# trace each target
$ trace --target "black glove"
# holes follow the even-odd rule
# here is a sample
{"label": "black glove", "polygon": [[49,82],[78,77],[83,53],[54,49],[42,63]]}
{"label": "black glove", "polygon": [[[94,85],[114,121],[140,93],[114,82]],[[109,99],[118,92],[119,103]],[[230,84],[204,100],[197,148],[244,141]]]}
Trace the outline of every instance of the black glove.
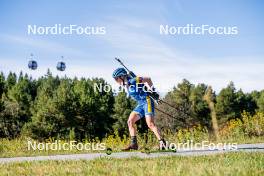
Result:
{"label": "black glove", "polygon": [[159,94],[156,92],[151,92],[150,95],[153,99],[158,101],[159,99]]}

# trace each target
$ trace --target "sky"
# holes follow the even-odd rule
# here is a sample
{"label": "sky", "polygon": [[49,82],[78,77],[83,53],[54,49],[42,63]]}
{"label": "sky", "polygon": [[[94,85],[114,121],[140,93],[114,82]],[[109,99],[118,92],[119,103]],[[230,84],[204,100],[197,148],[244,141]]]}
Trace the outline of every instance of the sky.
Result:
{"label": "sky", "polygon": [[[264,14],[263,10],[264,4],[263,0],[254,0],[250,1],[244,0],[205,0],[201,1],[189,0],[152,0],[140,1],[112,0],[106,1],[100,0],[96,1],[68,0],[62,1],[42,0],[38,1],[28,0],[21,1],[9,0],[0,0],[0,70],[6,74],[10,71],[18,73],[22,71],[36,78],[45,74],[49,67],[54,75],[73,77],[83,77],[87,78],[102,77],[111,85],[116,85],[111,77],[113,70],[120,66],[113,58],[120,57],[138,76],[150,76],[160,92],[169,91],[184,78],[195,84],[202,83],[211,85],[216,92],[227,86],[228,82],[233,81],[237,89],[241,89],[246,92],[264,89],[264,34],[262,33],[264,25]],[[197,35],[193,34],[187,35],[160,35],[160,25],[176,26],[186,26],[188,23],[198,27],[202,25],[231,27],[236,26],[239,34],[233,35]],[[105,27],[105,34],[99,35],[66,35],[60,34],[36,35],[28,34],[28,25],[45,26],[53,26],[58,23],[64,26],[75,25],[82,26]],[[38,62],[38,69],[33,71],[28,69],[27,64],[33,52],[33,59]],[[64,72],[56,71],[56,65],[58,61],[64,61],[67,67]]]}

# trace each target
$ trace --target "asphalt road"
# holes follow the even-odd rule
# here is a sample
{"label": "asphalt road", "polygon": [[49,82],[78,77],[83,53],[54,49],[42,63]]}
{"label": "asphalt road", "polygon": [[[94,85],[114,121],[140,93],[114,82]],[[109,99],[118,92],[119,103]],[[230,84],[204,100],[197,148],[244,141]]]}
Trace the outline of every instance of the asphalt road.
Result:
{"label": "asphalt road", "polygon": [[24,157],[4,158],[0,158],[0,164],[8,163],[13,162],[34,161],[53,160],[90,160],[98,158],[108,157],[117,158],[127,158],[131,157],[148,158],[152,158],[164,156],[191,156],[206,155],[222,153],[227,152],[235,152],[239,151],[256,152],[256,151],[260,152],[264,152],[264,143],[261,143],[257,144],[242,144],[238,145],[236,150],[222,150],[224,149],[215,150],[203,149],[205,150],[200,149],[190,150],[178,150],[176,153],[172,152],[157,152],[148,154],[140,152],[141,151],[131,152],[123,152],[113,153],[110,155],[105,154],[107,153],[100,153],[80,154],[60,155],[44,156]]}

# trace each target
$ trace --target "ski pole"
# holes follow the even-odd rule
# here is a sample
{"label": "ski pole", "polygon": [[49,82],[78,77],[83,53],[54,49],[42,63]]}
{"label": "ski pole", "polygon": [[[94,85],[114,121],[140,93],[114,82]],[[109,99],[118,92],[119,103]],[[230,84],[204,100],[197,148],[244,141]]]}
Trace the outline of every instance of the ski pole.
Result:
{"label": "ski pole", "polygon": [[[163,103],[176,110],[179,111],[183,112],[184,114],[189,116],[190,114],[187,113],[179,108],[176,107],[172,105],[161,99],[156,100],[152,97],[151,96],[150,94],[150,98],[152,98],[154,102],[156,102],[157,105],[159,105]],[[154,108],[161,112],[164,112],[162,113],[169,115],[167,113],[159,109],[157,109],[156,107]],[[160,102],[162,103],[159,103]]]}
{"label": "ski pole", "polygon": [[176,118],[175,117],[168,113],[164,111],[159,109],[160,108],[155,107],[156,110],[172,118]]}
{"label": "ski pole", "polygon": [[161,99],[159,99],[159,102],[163,103],[177,110],[179,110],[179,109],[172,105]]}
{"label": "ski pole", "polygon": [[[163,103],[177,110],[179,109],[174,106],[159,98],[160,99],[155,99],[155,98],[150,95],[152,94],[149,95],[151,99],[152,98],[156,103],[158,105]],[[151,93],[152,93],[152,92],[151,91]]]}
{"label": "ski pole", "polygon": [[156,107],[155,108],[156,110],[174,119],[179,121],[184,122],[184,119],[182,118],[177,119],[177,118],[166,112]]}

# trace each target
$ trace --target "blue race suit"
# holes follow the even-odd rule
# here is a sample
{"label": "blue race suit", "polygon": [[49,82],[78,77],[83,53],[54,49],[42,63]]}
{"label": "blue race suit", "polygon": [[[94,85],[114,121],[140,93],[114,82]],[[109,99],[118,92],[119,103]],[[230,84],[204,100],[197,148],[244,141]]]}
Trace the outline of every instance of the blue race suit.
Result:
{"label": "blue race suit", "polygon": [[131,97],[137,102],[137,106],[132,110],[138,114],[139,114],[140,118],[145,117],[143,116],[149,115],[154,116],[154,101],[149,97],[147,92],[143,90],[144,86],[144,83],[142,83],[142,77],[137,77],[133,78],[128,78],[128,92]]}

